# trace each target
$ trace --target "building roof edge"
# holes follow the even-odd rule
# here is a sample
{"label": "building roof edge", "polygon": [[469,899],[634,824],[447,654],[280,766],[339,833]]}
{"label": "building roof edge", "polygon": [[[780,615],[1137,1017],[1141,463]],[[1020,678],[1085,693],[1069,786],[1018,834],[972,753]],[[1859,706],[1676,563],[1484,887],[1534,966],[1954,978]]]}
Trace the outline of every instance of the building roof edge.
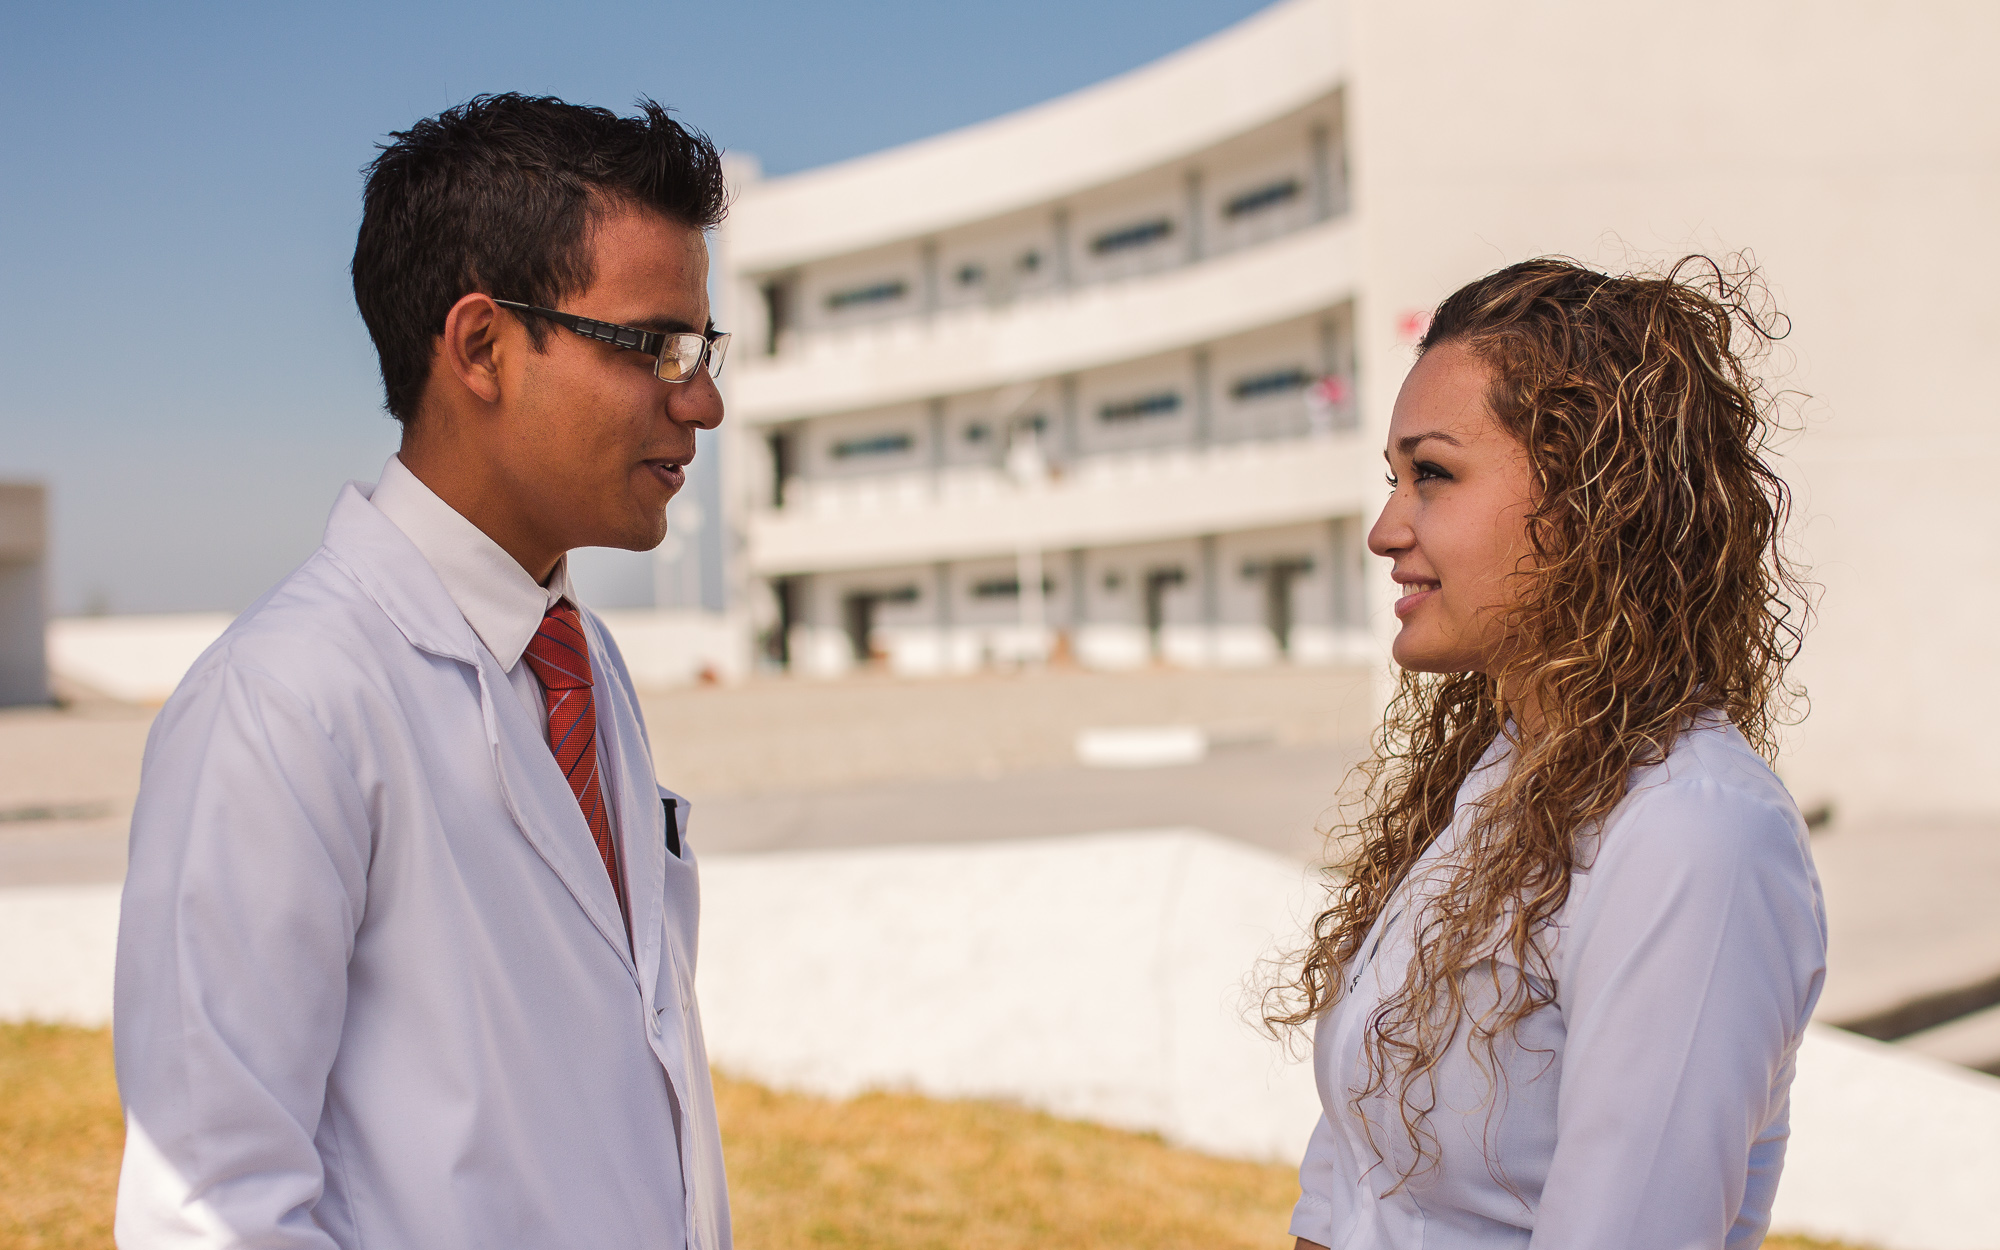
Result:
{"label": "building roof edge", "polygon": [[763,272],[912,238],[1043,203],[1172,162],[1294,111],[1338,87],[1345,74],[1341,0],[1283,0],[1206,39],[1117,77],[994,119],[817,169],[741,185],[727,227],[734,266],[743,272]]}

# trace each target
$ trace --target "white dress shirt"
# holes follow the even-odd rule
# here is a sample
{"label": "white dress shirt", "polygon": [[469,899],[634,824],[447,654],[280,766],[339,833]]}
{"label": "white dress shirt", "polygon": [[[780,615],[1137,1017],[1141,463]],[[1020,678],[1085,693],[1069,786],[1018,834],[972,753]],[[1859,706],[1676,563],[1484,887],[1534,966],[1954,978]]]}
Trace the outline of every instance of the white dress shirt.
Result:
{"label": "white dress shirt", "polygon": [[[512,691],[540,726],[545,742],[549,733],[544,688],[522,656],[549,608],[564,599],[579,607],[581,603],[568,577],[566,554],[559,559],[546,585],[536,583],[516,559],[438,496],[392,454],[369,500],[407,536],[430,564],[473,631],[506,672]],[[620,836],[615,786],[604,786],[604,801],[615,846]],[[600,735],[598,764],[600,777],[608,770]]]}
{"label": "white dress shirt", "polygon": [[[1554,998],[1499,1043],[1496,1084],[1461,1031],[1434,1071],[1430,1148],[1419,1167],[1391,1092],[1353,1104],[1367,1083],[1364,1044],[1370,1015],[1401,986],[1413,952],[1410,919],[1455,864],[1475,806],[1504,777],[1511,754],[1500,739],[1459,790],[1453,822],[1412,868],[1344,977],[1346,992],[1318,1021],[1313,1055],[1323,1114],[1305,1155],[1291,1234],[1337,1250],[1607,1250],[1692,1250],[1699,1246],[1751,1250],[1762,1241],[1783,1160],[1795,1054],[1822,983],[1826,939],[1823,908],[1803,823],[1788,792],[1732,724],[1712,714],[1696,722],[1661,764],[1635,772],[1626,797],[1581,846],[1567,901],[1539,941],[1555,979]],[[1494,1002],[1494,980],[1522,975],[1504,945],[1464,976],[1467,1003],[1474,1013]]]}

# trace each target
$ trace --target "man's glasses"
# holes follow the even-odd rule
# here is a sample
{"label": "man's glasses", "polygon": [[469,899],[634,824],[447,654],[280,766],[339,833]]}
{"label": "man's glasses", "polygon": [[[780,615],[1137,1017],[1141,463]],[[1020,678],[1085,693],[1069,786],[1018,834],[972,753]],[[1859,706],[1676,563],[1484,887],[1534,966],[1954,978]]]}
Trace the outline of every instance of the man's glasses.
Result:
{"label": "man's glasses", "polygon": [[580,317],[556,310],[495,298],[494,303],[519,313],[542,317],[585,337],[655,357],[655,375],[664,382],[681,383],[690,380],[701,367],[705,356],[711,378],[720,376],[731,334],[719,332],[705,334],[694,332],[659,333]]}

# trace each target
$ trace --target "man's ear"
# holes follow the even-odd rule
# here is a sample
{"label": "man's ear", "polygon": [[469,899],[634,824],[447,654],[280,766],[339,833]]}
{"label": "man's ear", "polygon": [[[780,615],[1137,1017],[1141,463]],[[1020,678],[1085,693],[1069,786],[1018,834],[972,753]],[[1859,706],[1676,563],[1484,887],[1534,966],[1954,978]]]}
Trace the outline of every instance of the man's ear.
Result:
{"label": "man's ear", "polygon": [[447,313],[439,351],[440,361],[466,389],[488,404],[497,402],[501,394],[499,358],[502,351],[502,340],[511,328],[518,329],[518,322],[503,313],[490,296],[472,292],[462,297]]}

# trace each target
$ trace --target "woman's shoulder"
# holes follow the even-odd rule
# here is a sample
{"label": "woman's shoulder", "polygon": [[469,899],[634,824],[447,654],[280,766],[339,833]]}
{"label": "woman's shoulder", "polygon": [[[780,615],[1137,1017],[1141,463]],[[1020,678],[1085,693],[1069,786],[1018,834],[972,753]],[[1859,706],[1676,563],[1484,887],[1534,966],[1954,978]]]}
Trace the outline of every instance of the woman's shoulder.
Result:
{"label": "woman's shoulder", "polygon": [[1737,727],[1719,714],[1705,714],[1680,735],[1665,760],[1634,771],[1625,797],[1605,820],[1601,855],[1658,862],[1693,858],[1721,872],[1734,872],[1757,860],[1809,867],[1807,832],[1794,799],[1765,759],[1752,748]]}

